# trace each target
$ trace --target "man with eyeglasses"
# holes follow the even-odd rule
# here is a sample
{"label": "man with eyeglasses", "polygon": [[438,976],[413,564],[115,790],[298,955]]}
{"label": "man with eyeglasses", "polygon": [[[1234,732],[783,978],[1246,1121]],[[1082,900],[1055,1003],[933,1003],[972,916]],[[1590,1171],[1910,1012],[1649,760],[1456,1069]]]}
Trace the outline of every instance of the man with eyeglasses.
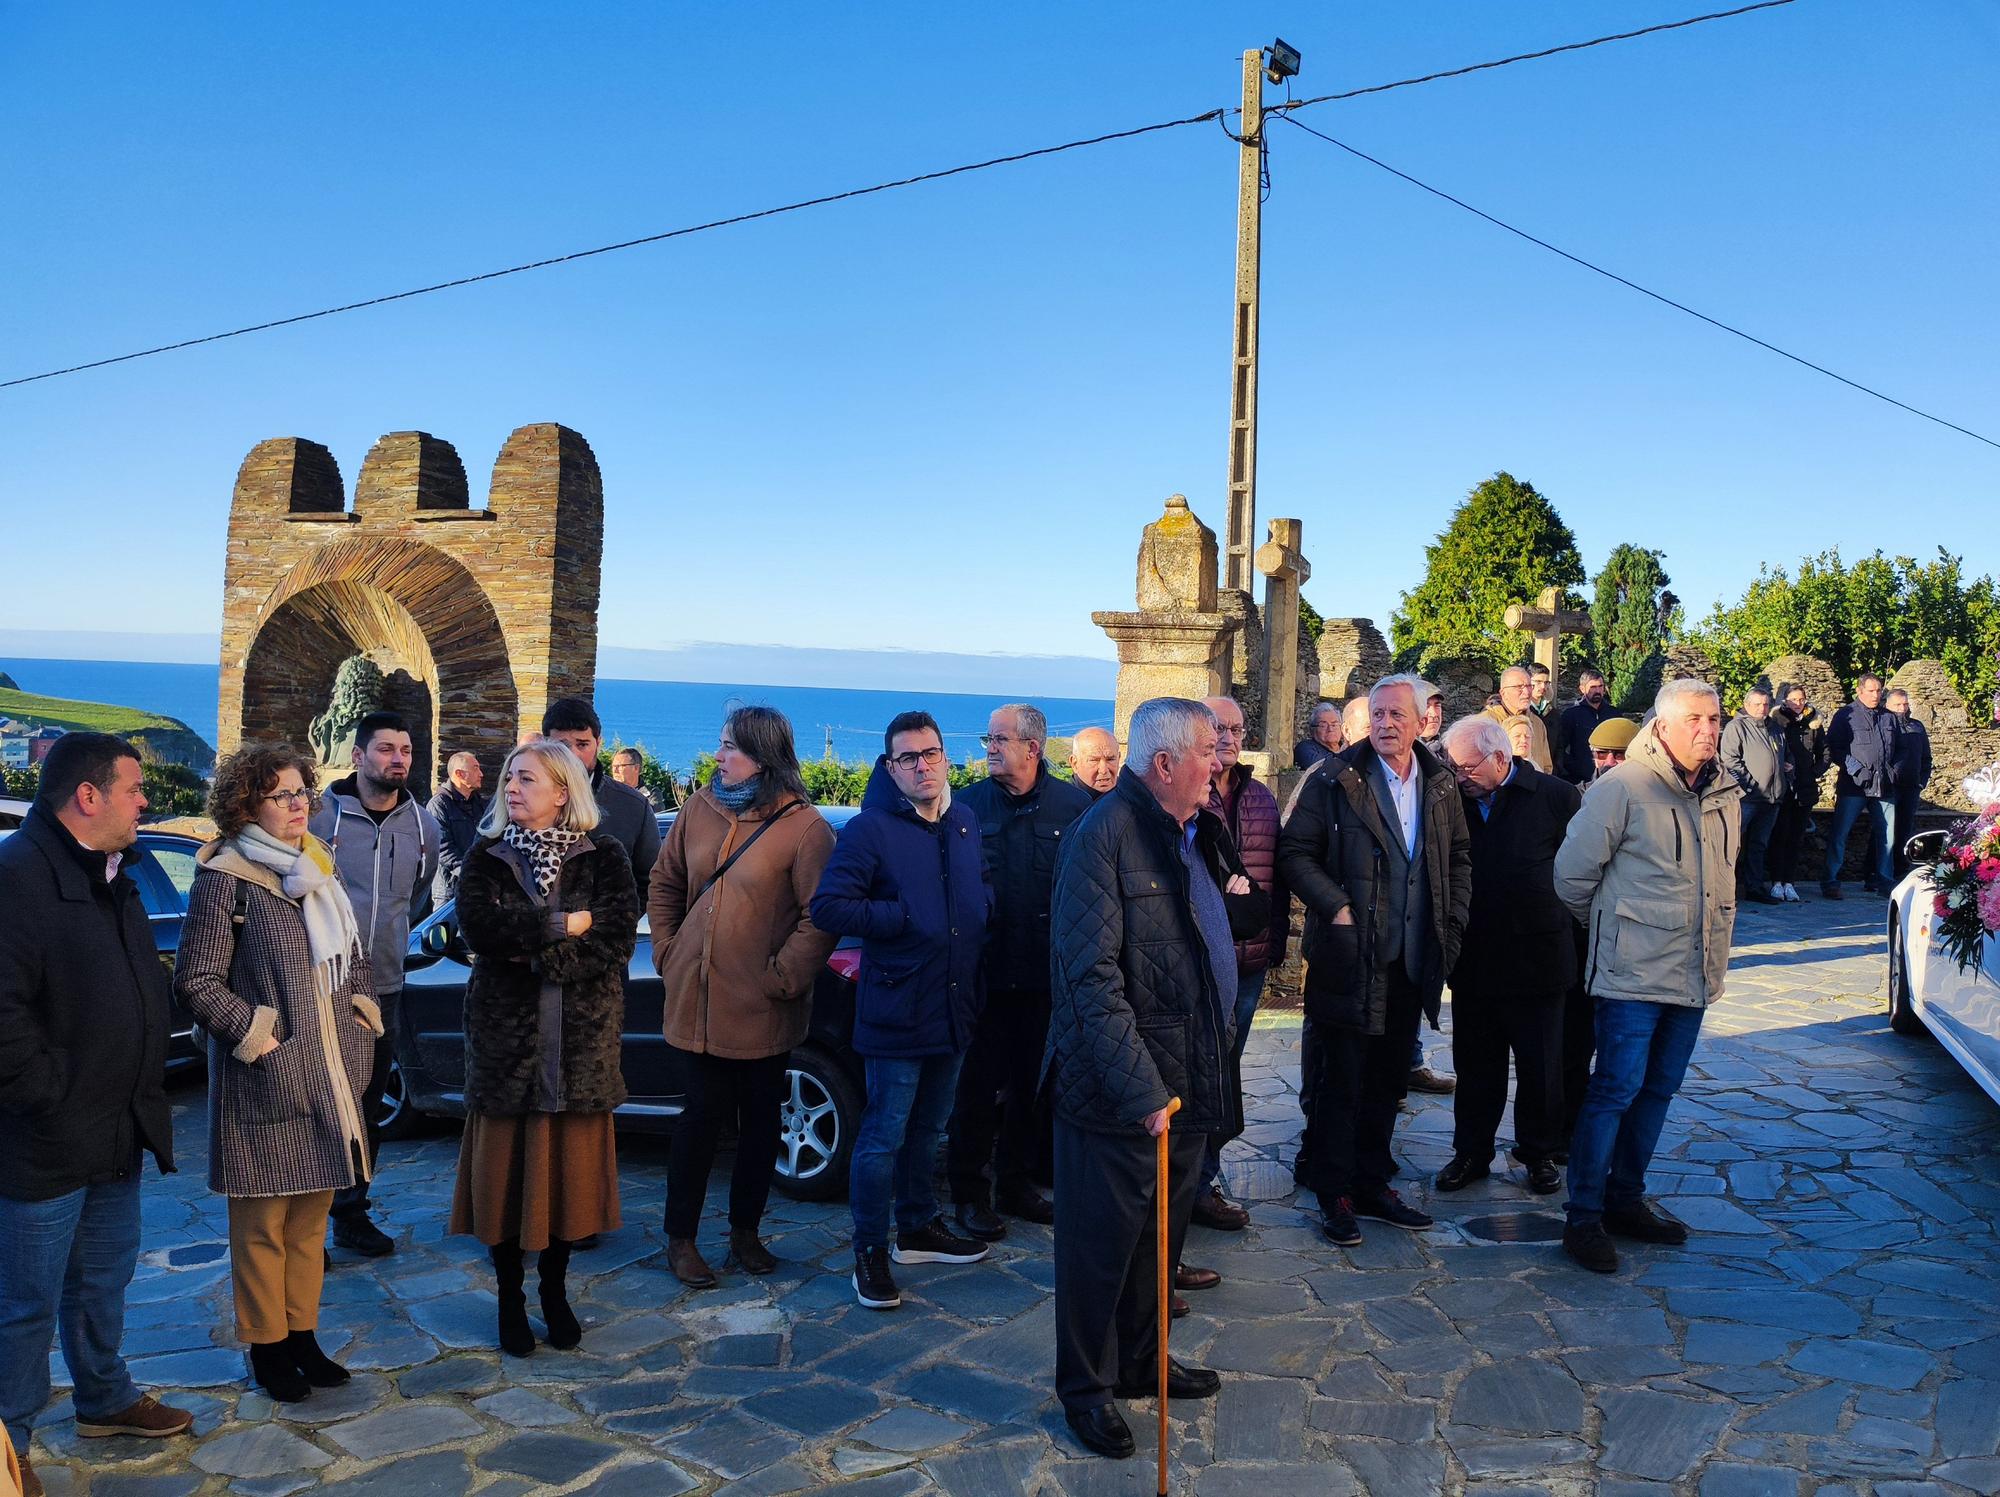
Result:
{"label": "man with eyeglasses", "polygon": [[980,1008],[980,959],[991,905],[977,816],[952,797],[940,730],[930,714],[913,710],[892,719],[858,814],[844,827],[811,899],[811,919],[820,930],[863,940],[851,1046],[864,1060],[867,1097],[851,1157],[850,1185],[855,1261],[852,1282],[860,1306],[889,1311],[902,1303],[889,1264],[973,1263],[987,1256],[987,1245],[950,1230],[934,1197],[934,1160],[952,1107],[963,1058],[976,1033]]}
{"label": "man with eyeglasses", "polygon": [[1007,1234],[1002,1214],[1043,1225],[1054,1221],[1053,1206],[1035,1185],[1033,1174],[1045,1152],[1047,1121],[1037,1108],[1037,1081],[1049,1014],[1048,914],[1056,860],[1069,830],[1092,802],[1078,785],[1051,775],[1044,754],[1047,732],[1045,714],[1029,704],[1008,704],[992,712],[984,741],[988,774],[963,790],[959,801],[977,818],[994,904],[983,960],[985,1006],[960,1073],[948,1134],[947,1166],[957,1226],[966,1237],[995,1242]]}
{"label": "man with eyeglasses", "polygon": [[1514,1158],[1523,1166],[1530,1191],[1552,1195],[1561,1185],[1553,1157],[1560,1149],[1561,1100],[1559,1076],[1564,995],[1576,970],[1576,922],[1554,891],[1554,859],[1582,797],[1573,785],[1539,771],[1514,753],[1505,730],[1482,714],[1457,721],[1444,737],[1443,752],[1461,791],[1470,841],[1471,901],[1464,937],[1450,977],[1453,1025],[1452,1050],[1458,1085],[1454,1101],[1453,1156],[1436,1178],[1436,1190],[1451,1193],[1488,1176],[1507,1095],[1510,1051],[1517,1071]]}
{"label": "man with eyeglasses", "polygon": [[[354,773],[330,785],[310,823],[312,833],[332,848],[336,868],[367,943],[384,1033],[376,1039],[373,1071],[362,1102],[371,1163],[378,1155],[380,1106],[394,1053],[412,909],[427,899],[438,871],[442,835],[434,815],[407,789],[415,755],[408,721],[392,711],[365,715],[357,727],[352,757]],[[331,1212],[333,1243],[371,1258],[394,1252],[396,1242],[370,1219],[370,1185],[366,1179],[336,1192]]]}

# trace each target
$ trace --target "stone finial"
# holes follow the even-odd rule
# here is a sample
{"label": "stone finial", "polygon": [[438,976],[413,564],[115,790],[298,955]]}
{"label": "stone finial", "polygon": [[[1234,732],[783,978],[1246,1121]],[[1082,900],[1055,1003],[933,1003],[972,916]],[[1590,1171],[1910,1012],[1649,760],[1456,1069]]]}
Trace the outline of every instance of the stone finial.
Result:
{"label": "stone finial", "polygon": [[1168,497],[1162,516],[1144,528],[1137,564],[1137,607],[1142,612],[1179,613],[1213,613],[1216,608],[1218,549],[1215,533],[1194,515],[1184,495],[1174,494]]}

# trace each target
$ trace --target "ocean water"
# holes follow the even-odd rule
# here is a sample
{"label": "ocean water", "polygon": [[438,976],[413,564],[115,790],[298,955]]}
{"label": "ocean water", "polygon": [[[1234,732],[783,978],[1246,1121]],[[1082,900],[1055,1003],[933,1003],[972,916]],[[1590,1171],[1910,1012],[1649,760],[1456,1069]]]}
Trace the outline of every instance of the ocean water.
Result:
{"label": "ocean water", "polygon": [[[700,752],[713,750],[724,714],[735,704],[769,705],[792,720],[801,758],[819,758],[830,743],[834,758],[863,763],[880,752],[882,727],[901,710],[926,709],[939,721],[949,755],[959,761],[980,756],[979,738],[993,709],[1010,699],[996,696],[743,684],[734,685],[606,679],[598,681],[595,703],[608,737],[639,744],[677,768],[686,769]],[[0,667],[26,692],[128,706],[178,718],[213,745],[217,731],[218,666],[132,662],[0,658]],[[1111,725],[1110,700],[1029,698],[1046,713],[1052,733],[1063,737],[1087,725]]]}

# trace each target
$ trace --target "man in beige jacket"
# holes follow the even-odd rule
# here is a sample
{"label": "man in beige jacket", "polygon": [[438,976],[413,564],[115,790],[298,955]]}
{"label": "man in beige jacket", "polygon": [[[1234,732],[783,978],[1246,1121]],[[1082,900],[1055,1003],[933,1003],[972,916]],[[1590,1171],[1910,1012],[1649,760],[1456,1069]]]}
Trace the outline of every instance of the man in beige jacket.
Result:
{"label": "man in beige jacket", "polygon": [[1626,760],[1597,780],[1571,824],[1554,863],[1556,892],[1587,929],[1584,987],[1595,1005],[1597,1060],[1570,1145],[1566,1249],[1581,1265],[1598,1272],[1614,1272],[1619,1260],[1611,1236],[1672,1245],[1686,1242],[1686,1227],[1643,1200],[1645,1174],[1699,1033],[1704,1008],[1722,995],[1735,914],[1734,868],[1740,833],[1741,786],[1718,763],[1722,716],[1717,691],[1702,681],[1683,678],[1666,683]]}
{"label": "man in beige jacket", "polygon": [[1485,708],[1486,713],[1505,726],[1511,718],[1526,717],[1529,723],[1530,751],[1524,756],[1538,769],[1545,773],[1553,773],[1553,767],[1547,728],[1541,716],[1532,710],[1532,679],[1527,667],[1511,666],[1501,672],[1498,691],[1499,704]]}

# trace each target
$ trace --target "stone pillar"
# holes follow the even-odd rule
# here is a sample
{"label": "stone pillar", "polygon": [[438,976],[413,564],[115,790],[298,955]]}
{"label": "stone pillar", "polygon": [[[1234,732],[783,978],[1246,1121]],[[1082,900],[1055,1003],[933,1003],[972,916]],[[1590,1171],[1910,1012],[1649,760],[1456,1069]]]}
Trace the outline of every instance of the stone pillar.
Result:
{"label": "stone pillar", "polygon": [[1217,544],[1215,534],[1192,514],[1184,495],[1170,495],[1161,517],[1144,528],[1137,560],[1136,611],[1095,611],[1091,618],[1117,644],[1120,665],[1115,697],[1114,733],[1123,747],[1127,740],[1131,713],[1142,701],[1166,695],[1196,699],[1228,692],[1233,622],[1217,610]]}
{"label": "stone pillar", "polygon": [[1267,578],[1264,614],[1266,650],[1265,655],[1263,735],[1262,748],[1280,765],[1294,740],[1299,664],[1298,637],[1300,589],[1312,572],[1300,550],[1302,525],[1298,519],[1274,519],[1269,522],[1269,540],[1256,551],[1256,566]]}

